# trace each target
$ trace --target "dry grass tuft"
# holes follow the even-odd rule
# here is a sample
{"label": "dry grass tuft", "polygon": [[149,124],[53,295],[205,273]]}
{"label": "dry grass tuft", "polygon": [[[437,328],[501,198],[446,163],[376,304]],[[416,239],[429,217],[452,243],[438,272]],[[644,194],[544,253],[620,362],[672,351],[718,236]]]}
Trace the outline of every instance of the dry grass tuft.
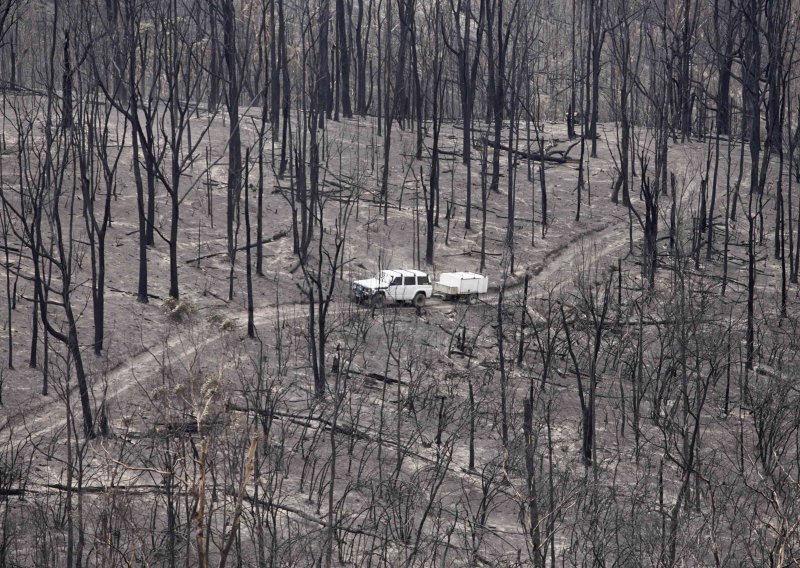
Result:
{"label": "dry grass tuft", "polygon": [[187,300],[170,297],[163,301],[162,307],[169,318],[175,321],[183,321],[191,317],[195,313],[196,309],[194,305]]}

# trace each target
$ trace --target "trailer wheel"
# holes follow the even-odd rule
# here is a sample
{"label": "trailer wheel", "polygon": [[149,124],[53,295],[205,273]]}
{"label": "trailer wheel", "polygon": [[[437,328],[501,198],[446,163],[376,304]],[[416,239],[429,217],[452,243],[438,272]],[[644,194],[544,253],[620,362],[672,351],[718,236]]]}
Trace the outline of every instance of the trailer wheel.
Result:
{"label": "trailer wheel", "polygon": [[467,302],[469,305],[473,305],[477,304],[478,300],[478,294],[474,293],[470,294],[469,294],[467,298]]}
{"label": "trailer wheel", "polygon": [[379,291],[378,293],[374,294],[372,298],[372,303],[373,307],[378,308],[383,308],[385,304],[385,295]]}
{"label": "trailer wheel", "polygon": [[413,300],[413,305],[417,308],[422,308],[425,304],[426,298],[425,293],[421,292],[420,292],[415,295],[415,296]]}

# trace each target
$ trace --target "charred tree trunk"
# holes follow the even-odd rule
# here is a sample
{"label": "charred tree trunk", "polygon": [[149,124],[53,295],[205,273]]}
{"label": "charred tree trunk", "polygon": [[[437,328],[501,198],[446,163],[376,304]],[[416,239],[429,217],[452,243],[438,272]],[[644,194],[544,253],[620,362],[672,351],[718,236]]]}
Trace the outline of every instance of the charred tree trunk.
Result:
{"label": "charred tree trunk", "polygon": [[601,55],[605,32],[602,28],[603,6],[603,0],[589,0],[590,4],[589,13],[589,40],[591,65],[591,94],[589,98],[590,102],[590,123],[589,134],[591,138],[591,158],[597,158],[597,125],[599,114],[599,94],[601,63]]}
{"label": "charred tree trunk", "polygon": [[227,105],[229,120],[228,158],[226,227],[227,231],[227,243],[229,260],[232,264],[235,259],[234,228],[236,213],[241,191],[242,164],[241,157],[241,142],[239,112],[239,93],[240,89],[236,40],[235,9],[233,0],[224,0],[222,4],[223,34],[224,42],[223,47],[224,57],[227,73],[228,90],[227,95]]}
{"label": "charred tree trunk", "polygon": [[339,65],[338,65],[340,80],[337,84],[340,94],[340,98],[343,114],[345,118],[352,118],[352,110],[350,94],[350,52],[348,42],[344,0],[336,0],[336,26],[337,50]]}
{"label": "charred tree trunk", "polygon": [[62,119],[61,126],[66,129],[73,127],[73,105],[72,98],[73,84],[71,62],[70,42],[69,31],[65,30],[64,34],[63,59],[63,63],[62,94],[63,98]]}
{"label": "charred tree trunk", "polygon": [[[270,23],[270,37],[268,54],[269,62],[269,81],[266,87],[270,90],[269,105],[269,116],[271,132],[271,138],[273,142],[277,142],[279,137],[280,121],[280,95],[281,89],[278,63],[279,59],[277,35],[278,35],[278,26],[276,20],[275,0],[270,0],[270,15],[269,19]],[[266,92],[265,94],[264,107],[266,107]],[[263,153],[263,142],[262,144],[262,155]]]}
{"label": "charred tree trunk", "polygon": [[136,189],[138,229],[139,235],[138,251],[139,255],[138,266],[137,302],[148,303],[148,275],[147,254],[148,238],[146,206],[140,160],[139,134],[142,130],[139,118],[139,101],[137,91],[137,68],[136,45],[138,30],[138,21],[133,3],[128,1],[125,5],[126,47],[128,51],[128,87],[131,129],[132,164]]}
{"label": "charred tree trunk", "polygon": [[[489,60],[489,101],[494,130],[494,146],[492,158],[492,176],[489,190],[494,193],[499,192],[500,169],[500,151],[504,110],[505,95],[504,91],[505,59],[503,19],[503,8],[504,0],[492,0],[491,16],[487,18],[487,52]],[[496,20],[496,28],[493,34],[492,29]]]}
{"label": "charred tree trunk", "polygon": [[761,152],[760,90],[761,58],[761,44],[759,35],[760,13],[758,0],[748,0],[747,15],[746,19],[750,24],[746,35],[743,77],[743,99],[749,133],[749,146],[751,162],[750,181],[750,192],[761,194],[761,188],[759,182],[759,164]]}
{"label": "charred tree trunk", "polygon": [[245,219],[246,241],[245,245],[246,251],[246,277],[247,299],[247,312],[248,318],[247,329],[248,337],[255,338],[254,312],[253,288],[252,277],[252,262],[251,258],[252,254],[251,237],[250,209],[249,178],[249,170],[250,156],[248,151],[246,157],[245,190]]}
{"label": "charred tree trunk", "polygon": [[274,0],[278,2],[278,26],[279,24],[278,36],[280,55],[280,63],[282,83],[282,122],[281,153],[278,177],[282,179],[284,177],[289,158],[289,135],[291,112],[291,89],[288,60],[286,33],[286,21],[284,11],[284,0]]}
{"label": "charred tree trunk", "polygon": [[434,77],[432,111],[433,133],[430,173],[430,188],[429,203],[426,204],[427,222],[426,245],[426,264],[433,265],[434,259],[434,231],[437,224],[434,212],[438,213],[438,204],[440,188],[439,179],[440,175],[439,142],[442,119],[440,106],[441,100],[441,87],[442,63],[439,61],[434,63]]}
{"label": "charred tree trunk", "polygon": [[220,78],[219,45],[217,25],[217,11],[216,0],[209,0],[209,43],[210,58],[209,67],[209,82],[208,109],[209,113],[214,113],[218,110],[220,95]]}
{"label": "charred tree trunk", "polygon": [[[389,163],[391,144],[391,129],[396,106],[396,102],[393,105],[391,93],[392,89],[391,80],[392,40],[392,17],[391,3],[387,1],[386,6],[384,40],[385,40],[384,65],[385,79],[383,97],[383,117],[384,126],[383,165],[381,183],[381,203],[384,209],[384,223],[387,223],[388,207],[388,191]],[[397,75],[400,76],[399,61]],[[397,94],[394,99],[396,101]]]}
{"label": "charred tree trunk", "polygon": [[691,0],[683,0],[682,29],[680,45],[681,45],[680,76],[679,84],[680,90],[680,120],[681,135],[683,140],[687,140],[691,135],[691,131],[692,123],[691,118],[692,114],[691,93],[691,63],[694,35],[694,30],[692,26],[692,19],[690,13],[690,8]]}
{"label": "charred tree trunk", "polygon": [[620,122],[620,141],[619,148],[620,164],[619,173],[612,189],[612,203],[618,203],[620,188],[622,191],[623,203],[627,208],[630,204],[629,183],[630,177],[629,170],[631,126],[629,116],[630,82],[630,34],[626,0],[622,5],[623,14],[619,34],[619,39],[614,42],[619,58],[621,79],[619,112]]}
{"label": "charred tree trunk", "polygon": [[[356,105],[357,113],[362,116],[366,116],[369,109],[370,103],[367,96],[367,79],[369,38],[372,22],[372,16],[373,0],[368,0],[368,6],[365,13],[364,0],[358,0],[358,16],[356,21],[355,34],[356,74]],[[372,86],[371,70],[369,80]],[[366,29],[363,27],[366,18]]]}
{"label": "charred tree trunk", "polygon": [[[465,229],[470,230],[472,223],[472,119],[474,107],[478,65],[481,52],[480,47],[483,41],[485,6],[486,0],[481,0],[475,33],[476,37],[473,49],[469,48],[472,42],[472,25],[473,17],[470,0],[460,0],[453,10],[453,15],[455,27],[455,36],[458,43],[455,47],[447,43],[447,47],[456,57],[462,125],[462,159],[467,169],[465,219]],[[442,37],[446,39],[447,35],[443,28]]]}
{"label": "charred tree trunk", "polygon": [[316,101],[315,105],[318,111],[319,126],[323,128],[325,117],[331,118],[332,106],[331,78],[329,68],[329,42],[328,38],[330,14],[330,0],[320,0],[318,20],[318,43],[316,55],[316,77],[315,82]]}
{"label": "charred tree trunk", "polygon": [[534,568],[543,568],[547,548],[542,550],[538,497],[535,477],[536,465],[535,446],[533,422],[533,401],[527,397],[523,402],[524,417],[523,422],[523,429],[525,440],[525,458],[527,501],[529,526],[528,530],[530,534]]}
{"label": "charred tree trunk", "polygon": [[574,139],[576,136],[574,119],[576,111],[576,72],[577,68],[576,53],[576,8],[577,0],[572,0],[571,7],[571,56],[570,79],[570,102],[567,115],[567,126],[568,136],[570,140]]}

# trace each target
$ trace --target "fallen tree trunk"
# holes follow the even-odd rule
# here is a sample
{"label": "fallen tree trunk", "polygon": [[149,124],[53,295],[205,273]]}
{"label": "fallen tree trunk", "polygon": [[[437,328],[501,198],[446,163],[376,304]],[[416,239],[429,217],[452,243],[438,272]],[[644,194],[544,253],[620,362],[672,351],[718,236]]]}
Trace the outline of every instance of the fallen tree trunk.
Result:
{"label": "fallen tree trunk", "polygon": [[[580,143],[580,140],[575,141],[566,148],[562,150],[556,149],[551,150],[545,153],[543,158],[539,152],[514,149],[504,144],[495,142],[484,137],[482,140],[477,140],[475,145],[478,149],[480,143],[485,143],[494,148],[495,147],[505,152],[511,152],[524,159],[529,159],[532,161],[542,161],[550,163],[562,164],[569,163],[579,163],[579,159],[569,158],[569,152]],[[455,128],[460,130],[462,127],[456,125]]]}
{"label": "fallen tree trunk", "polygon": [[505,152],[511,152],[524,159],[529,159],[533,161],[561,164],[568,163],[578,163],[579,160],[568,157],[570,150],[577,145],[577,141],[564,150],[555,150],[545,153],[544,157],[538,152],[533,151],[529,152],[525,150],[511,148],[503,143],[498,144],[490,140],[486,140],[487,145],[497,148]]}
{"label": "fallen tree trunk", "polygon": [[[217,252],[195,257],[186,261],[186,264],[195,263],[206,259],[228,254],[227,250],[222,252]],[[283,230],[266,239],[262,239],[261,244],[267,244],[278,240],[288,235],[288,230]],[[248,245],[244,245],[237,248],[236,251],[243,251],[247,249]],[[258,245],[258,243],[251,243],[249,247],[252,249]]]}

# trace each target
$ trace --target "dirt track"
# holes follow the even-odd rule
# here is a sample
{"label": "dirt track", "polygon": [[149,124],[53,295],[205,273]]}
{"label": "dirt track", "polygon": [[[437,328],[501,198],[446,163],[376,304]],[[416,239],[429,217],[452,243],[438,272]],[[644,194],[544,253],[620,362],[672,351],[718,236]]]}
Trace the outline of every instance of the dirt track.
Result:
{"label": "dirt track", "polygon": [[[159,373],[164,360],[168,357],[171,364],[189,359],[202,350],[221,340],[227,332],[219,330],[219,325],[196,317],[193,322],[195,335],[201,338],[196,341],[189,341],[182,332],[175,334],[164,343],[150,346],[142,350],[136,355],[110,371],[105,378],[107,387],[104,403],[112,405],[133,388],[142,388],[146,379]],[[539,264],[530,268],[532,290],[534,294],[548,287],[560,287],[571,282],[576,265],[581,259],[581,255],[588,254],[603,269],[612,263],[628,244],[627,231],[620,230],[621,218],[598,231],[588,231],[553,251]],[[33,439],[43,441],[51,437],[60,438],[67,423],[66,417],[55,418],[54,414],[60,414],[62,403],[58,398],[51,398],[23,415],[10,418],[10,423],[17,431],[22,430]],[[255,310],[254,317],[256,329],[262,329],[268,324],[274,323],[279,316],[282,321],[294,321],[306,316],[307,304],[293,303],[280,306],[266,306]],[[247,324],[247,312],[239,311],[227,317],[236,323],[235,328],[241,331]],[[449,310],[453,305],[437,298],[432,298],[425,309],[434,310]],[[349,307],[348,303],[336,301],[331,308],[330,315],[343,312]],[[498,293],[490,293],[481,298],[483,302],[493,304],[497,303]],[[101,387],[96,384],[95,392]]]}

